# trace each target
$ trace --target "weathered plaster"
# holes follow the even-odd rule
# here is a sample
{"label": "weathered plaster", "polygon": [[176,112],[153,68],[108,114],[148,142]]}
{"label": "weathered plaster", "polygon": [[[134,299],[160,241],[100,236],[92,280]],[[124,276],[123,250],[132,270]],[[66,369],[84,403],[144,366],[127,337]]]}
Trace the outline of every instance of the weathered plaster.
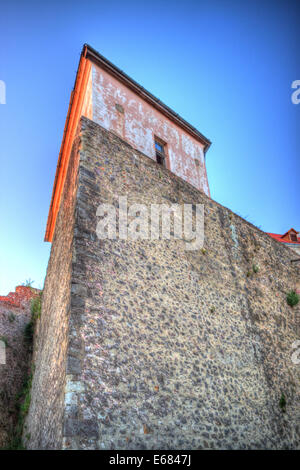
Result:
{"label": "weathered plaster", "polygon": [[[155,160],[154,136],[160,137],[167,145],[167,167],[176,174],[209,196],[209,190],[202,144],[151,106],[105,71],[93,63],[92,67],[93,87],[93,120],[105,128],[117,134],[135,148]],[[121,116],[116,108],[116,104],[122,105],[124,112]],[[199,164],[194,164],[197,159]]]}

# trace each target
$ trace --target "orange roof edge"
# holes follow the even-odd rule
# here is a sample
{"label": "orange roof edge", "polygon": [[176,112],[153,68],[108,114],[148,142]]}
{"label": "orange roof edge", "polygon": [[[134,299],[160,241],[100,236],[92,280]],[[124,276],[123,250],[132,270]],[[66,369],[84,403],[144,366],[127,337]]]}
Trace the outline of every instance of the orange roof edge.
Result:
{"label": "orange roof edge", "polygon": [[84,45],[81,55],[75,81],[74,87],[71,93],[67,116],[57,165],[51,200],[44,241],[52,242],[54,230],[59,208],[65,179],[70,155],[72,143],[77,127],[80,116],[86,86],[91,64],[86,58],[87,45]]}
{"label": "orange roof edge", "polygon": [[204,154],[207,151],[211,144],[210,140],[208,139],[180,116],[149,92],[91,47],[87,44],[84,44],[81,54],[73,91],[72,89],[69,105],[56,171],[50,206],[47,222],[46,231],[44,241],[52,242],[55,225],[60,203],[71,151],[72,144],[81,114],[82,106],[92,62],[98,64],[118,79],[165,115],[170,119],[186,130],[197,139],[201,141],[204,146]]}

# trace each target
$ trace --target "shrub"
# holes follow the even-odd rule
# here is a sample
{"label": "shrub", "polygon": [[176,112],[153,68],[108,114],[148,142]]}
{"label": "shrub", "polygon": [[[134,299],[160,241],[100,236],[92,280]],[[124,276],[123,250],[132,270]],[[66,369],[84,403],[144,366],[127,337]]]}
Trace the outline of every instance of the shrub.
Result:
{"label": "shrub", "polygon": [[8,347],[8,340],[6,336],[0,336],[0,341],[1,341],[6,345],[4,346]]}
{"label": "shrub", "polygon": [[298,304],[299,300],[299,295],[293,290],[292,290],[288,292],[286,298],[288,305],[290,305],[292,307]]}
{"label": "shrub", "polygon": [[34,297],[31,302],[31,314],[32,320],[36,321],[36,319],[40,318],[41,310],[42,296],[42,292],[41,292],[37,295],[39,296]]}
{"label": "shrub", "polygon": [[42,292],[40,292],[38,296],[34,297],[31,302],[31,318],[30,320],[25,327],[24,334],[25,339],[28,343],[31,350],[33,345],[33,340],[35,329],[37,319],[40,318],[41,311],[42,297]]}
{"label": "shrub", "polygon": [[279,401],[279,406],[282,411],[282,412],[286,412],[286,398],[284,393],[283,392]]}
{"label": "shrub", "polygon": [[24,332],[25,340],[30,344],[32,344],[33,340],[34,331],[35,325],[32,319],[26,324]]}

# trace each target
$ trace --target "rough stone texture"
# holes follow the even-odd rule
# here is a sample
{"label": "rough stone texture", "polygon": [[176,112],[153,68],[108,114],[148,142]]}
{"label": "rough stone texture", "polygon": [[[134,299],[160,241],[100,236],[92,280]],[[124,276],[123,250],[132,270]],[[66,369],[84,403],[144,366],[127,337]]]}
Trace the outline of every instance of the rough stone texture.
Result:
{"label": "rough stone texture", "polygon": [[[60,211],[58,216],[43,294],[41,317],[37,325],[37,330],[35,339],[34,356],[35,371],[32,386],[32,394],[30,410],[26,422],[26,428],[24,434],[24,439],[29,449],[61,448],[62,442],[62,427],[64,404],[64,396],[68,323],[70,308],[70,296],[74,208],[75,199],[80,138],[76,138],[74,143],[66,179]],[[29,443],[25,440],[27,434],[31,434]]]}
{"label": "rough stone texture", "polygon": [[290,244],[288,245],[291,250],[297,254],[300,255],[300,246],[298,245],[294,245]]}
{"label": "rough stone texture", "polygon": [[[292,344],[297,338],[297,311],[286,304],[286,292],[295,287],[299,278],[299,268],[289,262],[293,253],[267,235],[136,150],[116,136],[86,118],[81,118],[78,188],[76,181],[76,158],[78,143],[74,147],[66,188],[69,204],[60,211],[47,275],[42,317],[43,327],[40,331],[29,428],[33,431],[29,448],[118,449],[294,449],[299,447],[299,366],[291,362]],[[119,195],[127,195],[128,203],[192,203],[205,205],[205,250],[185,251],[185,240],[99,240],[96,235],[98,204],[108,202],[117,206]],[[286,414],[281,411],[279,402],[282,392],[287,398]],[[74,231],[72,198],[76,197]],[[72,269],[70,265],[70,251],[73,243]],[[254,274],[253,265],[259,265],[259,271]]]}
{"label": "rough stone texture", "polygon": [[16,398],[29,371],[31,355],[29,346],[25,339],[25,328],[31,317],[30,308],[32,298],[38,294],[38,290],[23,286],[17,286],[16,291],[0,298],[0,341],[5,344],[5,363],[0,362],[0,448],[7,446],[12,435],[17,417]]}

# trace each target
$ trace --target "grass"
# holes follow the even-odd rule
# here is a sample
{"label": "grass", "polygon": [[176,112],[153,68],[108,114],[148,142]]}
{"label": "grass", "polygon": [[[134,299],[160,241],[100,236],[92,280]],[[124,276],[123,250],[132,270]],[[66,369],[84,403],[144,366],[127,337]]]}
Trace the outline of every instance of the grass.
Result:
{"label": "grass", "polygon": [[254,273],[258,273],[260,269],[259,266],[260,265],[254,264],[252,265],[252,269]]}
{"label": "grass", "polygon": [[26,287],[32,287],[32,284],[35,282],[29,278],[29,279],[26,280],[22,285]]}
{"label": "grass", "polygon": [[260,268],[258,264],[254,264],[253,262],[252,266],[252,270],[248,270],[246,274],[247,277],[249,278],[253,276],[253,274],[255,274],[259,272],[260,270]]}

